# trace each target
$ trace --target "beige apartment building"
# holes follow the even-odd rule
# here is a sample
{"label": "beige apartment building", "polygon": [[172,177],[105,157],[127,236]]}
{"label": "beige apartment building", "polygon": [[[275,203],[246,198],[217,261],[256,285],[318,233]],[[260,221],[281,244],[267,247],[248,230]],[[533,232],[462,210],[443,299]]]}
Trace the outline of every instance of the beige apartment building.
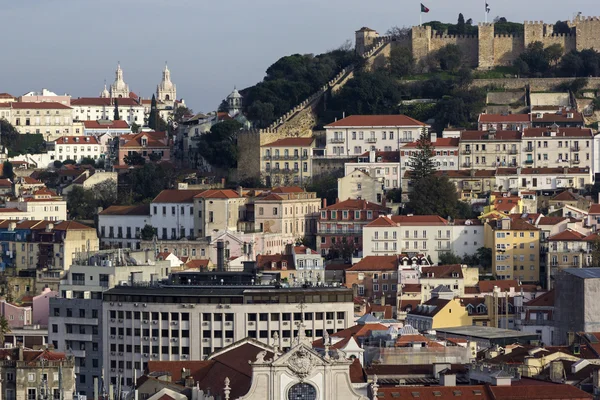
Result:
{"label": "beige apartment building", "polygon": [[307,192],[298,187],[282,187],[274,189],[259,196],[254,199],[254,216],[255,226],[259,231],[267,233],[280,233],[284,239],[296,239],[308,236],[312,236],[316,235],[317,229],[317,222],[321,205],[321,199],[317,197],[315,192]]}
{"label": "beige apartment building", "polygon": [[20,134],[43,134],[46,140],[53,140],[61,136],[74,134],[73,127],[73,119],[71,107],[63,104],[50,102],[12,102],[10,103],[1,103],[0,107],[4,113],[5,117],[15,128]]}
{"label": "beige apartment building", "polygon": [[210,236],[214,233],[226,230],[236,231],[238,220],[243,217],[245,205],[247,199],[243,197],[237,192],[229,189],[223,190],[207,190],[195,195],[193,199],[194,205],[194,224],[199,237],[206,236]]}
{"label": "beige apartment building", "polygon": [[307,184],[310,179],[312,172],[312,150],[315,146],[315,139],[311,137],[309,138],[286,138],[261,146],[261,177],[267,186],[280,186],[303,185]]}
{"label": "beige apartment building", "polygon": [[470,168],[481,169],[501,167],[515,167],[519,165],[519,152],[521,148],[521,132],[515,131],[463,131],[460,135],[460,168]]}
{"label": "beige apartment building", "polygon": [[546,167],[550,168],[555,167],[563,168],[572,167],[592,167],[593,150],[592,143],[594,136],[592,129],[588,128],[568,127],[558,127],[557,125],[547,128],[533,128],[525,129],[523,133],[523,138],[521,146],[521,154],[523,165],[531,167]]}

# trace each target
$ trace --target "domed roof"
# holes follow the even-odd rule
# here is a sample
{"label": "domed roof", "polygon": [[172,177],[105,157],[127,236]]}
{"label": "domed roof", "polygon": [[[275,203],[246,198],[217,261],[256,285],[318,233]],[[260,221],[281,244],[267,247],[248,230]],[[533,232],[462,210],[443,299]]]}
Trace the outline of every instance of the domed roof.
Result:
{"label": "domed roof", "polygon": [[239,93],[237,89],[234,88],[234,89],[231,94],[227,97],[228,99],[233,98],[242,98],[243,96]]}

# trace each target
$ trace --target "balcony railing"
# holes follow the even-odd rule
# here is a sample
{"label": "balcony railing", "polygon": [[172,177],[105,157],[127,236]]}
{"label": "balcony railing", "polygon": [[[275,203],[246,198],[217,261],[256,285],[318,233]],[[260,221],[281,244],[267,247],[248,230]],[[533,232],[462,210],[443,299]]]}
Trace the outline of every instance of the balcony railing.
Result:
{"label": "balcony railing", "polygon": [[345,141],[345,139],[343,138],[333,138],[329,140],[329,143],[344,143]]}
{"label": "balcony railing", "polygon": [[572,160],[572,163],[574,164],[578,164],[581,162],[579,161],[581,160],[576,159]]}
{"label": "balcony railing", "polygon": [[365,141],[367,143],[376,143],[377,141],[377,139],[373,137],[368,137],[370,138],[366,138]]}
{"label": "balcony railing", "polygon": [[530,159],[528,159],[523,163],[528,164],[533,164],[534,162],[534,160]]}
{"label": "balcony railing", "polygon": [[533,152],[533,147],[529,147],[529,146],[525,148],[525,152]]}
{"label": "balcony railing", "polygon": [[575,151],[574,152],[580,151],[580,150],[579,146],[573,146],[572,148],[571,146],[571,151]]}
{"label": "balcony railing", "polygon": [[516,149],[511,149],[513,148],[509,149],[508,153],[512,155],[514,155],[518,154],[518,150]]}
{"label": "balcony railing", "polygon": [[465,155],[469,155],[471,154],[471,150],[469,149],[465,150],[463,150],[462,149],[461,154]]}

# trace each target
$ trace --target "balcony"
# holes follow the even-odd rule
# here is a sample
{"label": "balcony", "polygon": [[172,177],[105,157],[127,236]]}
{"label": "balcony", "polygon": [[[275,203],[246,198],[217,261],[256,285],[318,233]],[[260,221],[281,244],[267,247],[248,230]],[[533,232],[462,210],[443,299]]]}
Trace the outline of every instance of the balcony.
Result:
{"label": "balcony", "polygon": [[467,168],[471,167],[471,165],[473,164],[469,163],[466,162],[462,164],[462,166]]}
{"label": "balcony", "polygon": [[403,143],[412,143],[414,141],[412,137],[402,137],[404,138],[400,138],[400,142]]}
{"label": "balcony", "polygon": [[73,279],[72,281],[72,285],[77,286],[85,286],[85,279]]}
{"label": "balcony", "polygon": [[572,160],[572,163],[574,164],[578,164],[581,162],[579,161],[581,160],[576,159]]}
{"label": "balcony", "polygon": [[377,139],[373,137],[368,137],[370,138],[366,138],[365,141],[367,143],[376,143],[377,141]]}
{"label": "balcony", "polygon": [[576,152],[580,151],[580,150],[579,146],[573,146],[575,147],[571,147],[571,151]]}
{"label": "balcony", "polygon": [[508,152],[509,154],[514,155],[518,154],[518,150],[516,148],[514,149],[512,148],[508,150]]}
{"label": "balcony", "polygon": [[528,159],[523,162],[528,165],[535,163],[534,162],[534,160],[530,159]]}
{"label": "balcony", "polygon": [[308,155],[307,154],[303,154],[301,157],[302,160],[306,160],[308,159]]}
{"label": "balcony", "polygon": [[471,154],[471,150],[469,149],[465,149],[467,150],[463,150],[462,149],[461,154],[465,155],[469,155]]}
{"label": "balcony", "polygon": [[525,148],[525,152],[532,152],[534,151],[533,147],[529,147],[529,146]]}
{"label": "balcony", "polygon": [[66,336],[68,339],[66,340],[70,340],[82,342],[92,342],[92,334],[68,334],[67,332]]}
{"label": "balcony", "polygon": [[345,139],[343,138],[333,138],[329,140],[329,143],[333,143],[331,144],[338,143],[344,143],[345,141]]}

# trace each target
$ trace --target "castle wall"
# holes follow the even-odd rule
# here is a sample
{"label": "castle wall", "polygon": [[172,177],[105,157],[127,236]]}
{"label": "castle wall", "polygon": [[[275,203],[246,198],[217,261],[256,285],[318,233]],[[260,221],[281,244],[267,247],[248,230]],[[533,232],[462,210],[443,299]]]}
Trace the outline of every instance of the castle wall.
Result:
{"label": "castle wall", "polygon": [[413,26],[411,33],[411,46],[414,59],[417,64],[422,60],[427,57],[430,51],[430,46],[432,31],[430,26]]}
{"label": "castle wall", "polygon": [[574,22],[576,33],[576,49],[580,51],[589,48],[600,51],[600,17],[578,17]]}
{"label": "castle wall", "polygon": [[513,61],[524,51],[524,42],[523,37],[510,35],[495,35],[493,40],[494,44],[494,66],[505,66],[512,65]]}
{"label": "castle wall", "polygon": [[430,52],[434,52],[447,45],[453,44],[459,47],[462,53],[464,61],[466,64],[474,67],[478,65],[478,49],[479,45],[477,36],[463,35],[434,35],[430,41]]}
{"label": "castle wall", "polygon": [[[522,89],[529,85],[532,91],[551,91],[556,90],[556,87],[565,83],[573,82],[572,81],[577,78],[508,78],[504,79],[477,79],[473,80],[471,87],[485,88],[490,86],[510,90]],[[597,89],[600,85],[600,77],[587,78],[589,82],[584,89]]]}
{"label": "castle wall", "polygon": [[576,49],[576,37],[573,35],[558,34],[560,35],[552,35],[544,37],[542,42],[544,45],[544,49],[552,45],[556,44],[560,45],[563,49],[565,54],[571,51]]}
{"label": "castle wall", "polygon": [[493,24],[489,23],[480,23],[478,26],[478,67],[482,69],[488,69],[493,67],[495,62],[494,47],[494,28]]}

